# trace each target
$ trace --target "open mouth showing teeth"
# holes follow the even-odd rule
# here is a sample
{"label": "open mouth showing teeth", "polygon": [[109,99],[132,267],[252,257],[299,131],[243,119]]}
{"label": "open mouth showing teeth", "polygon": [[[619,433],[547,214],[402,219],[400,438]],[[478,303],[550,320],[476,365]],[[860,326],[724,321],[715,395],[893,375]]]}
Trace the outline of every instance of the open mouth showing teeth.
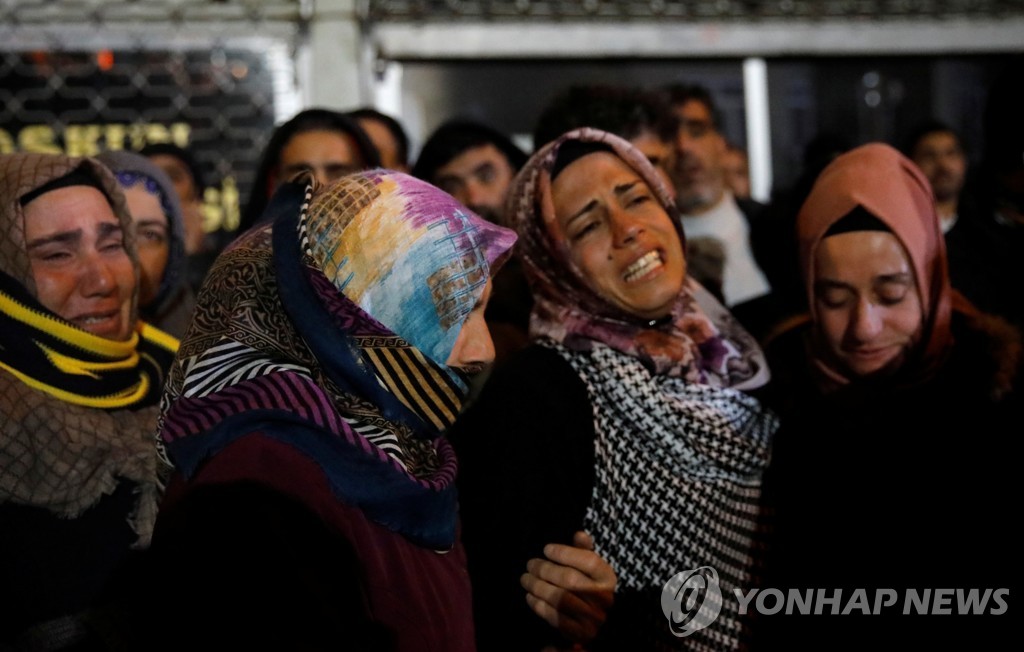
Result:
{"label": "open mouth showing teeth", "polygon": [[104,315],[102,316],[91,316],[80,318],[79,323],[87,325],[100,323],[111,319],[112,315]]}
{"label": "open mouth showing teeth", "polygon": [[651,251],[636,261],[627,268],[623,277],[626,282],[631,282],[641,278],[664,265],[660,255],[657,251]]}

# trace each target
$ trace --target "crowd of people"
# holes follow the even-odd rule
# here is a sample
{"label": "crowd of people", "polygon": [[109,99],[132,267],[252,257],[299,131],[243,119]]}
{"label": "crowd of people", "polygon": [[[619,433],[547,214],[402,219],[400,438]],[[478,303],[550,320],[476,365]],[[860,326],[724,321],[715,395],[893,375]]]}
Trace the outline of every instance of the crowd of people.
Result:
{"label": "crowd of people", "polygon": [[[458,117],[438,126],[415,155],[399,120],[375,110],[306,109],[274,130],[263,153],[237,236],[225,246],[201,230],[202,172],[188,151],[168,144],[83,158],[27,153],[0,155],[0,431],[0,582],[14,599],[0,616],[0,650],[132,650],[245,647],[315,650],[743,650],[861,648],[889,637],[924,647],[1004,641],[1018,581],[1010,528],[1015,482],[1012,436],[1024,426],[1021,393],[1023,302],[1013,289],[1024,277],[1024,131],[1011,113],[989,106],[983,167],[969,175],[964,143],[950,126],[929,121],[895,146],[824,134],[808,147],[803,175],[766,205],[750,199],[745,152],[728,141],[712,95],[700,86],[680,84],[657,90],[577,85],[554,98],[537,119],[531,154],[489,124]],[[783,596],[823,590],[845,595],[948,589],[996,593],[1004,607],[921,619],[899,609],[849,620],[828,605],[817,616],[757,609],[736,597],[771,588]]]}

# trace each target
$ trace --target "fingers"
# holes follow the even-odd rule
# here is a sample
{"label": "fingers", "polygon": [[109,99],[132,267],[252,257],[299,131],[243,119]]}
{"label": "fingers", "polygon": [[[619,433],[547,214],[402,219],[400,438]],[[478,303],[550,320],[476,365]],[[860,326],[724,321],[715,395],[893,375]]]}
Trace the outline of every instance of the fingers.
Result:
{"label": "fingers", "polygon": [[525,573],[521,579],[522,586],[527,589],[526,600],[531,610],[570,640],[580,642],[592,640],[597,634],[605,618],[603,610],[599,610],[568,592]]}
{"label": "fingers", "polygon": [[543,566],[544,570],[551,575],[547,580],[571,590],[614,590],[617,583],[617,577],[611,566],[599,555],[591,550],[558,544],[550,544],[544,547],[545,556],[554,563],[554,567]]}
{"label": "fingers", "polygon": [[588,619],[601,622],[605,619],[604,610],[582,598],[579,595],[544,580],[531,573],[521,575],[521,584],[528,594],[553,609],[555,613],[576,620]]}
{"label": "fingers", "polygon": [[577,531],[574,535],[573,540],[573,544],[577,547],[589,550],[594,550],[594,540],[586,531]]}
{"label": "fingers", "polygon": [[[556,560],[549,561],[535,558],[530,560],[527,565],[528,575],[558,589],[571,593],[573,597],[591,603],[603,610],[611,606],[617,577],[612,570],[602,561],[597,564],[596,578],[570,565],[561,563]],[[570,548],[568,549],[575,552],[574,557],[583,554],[596,557],[596,553]]]}

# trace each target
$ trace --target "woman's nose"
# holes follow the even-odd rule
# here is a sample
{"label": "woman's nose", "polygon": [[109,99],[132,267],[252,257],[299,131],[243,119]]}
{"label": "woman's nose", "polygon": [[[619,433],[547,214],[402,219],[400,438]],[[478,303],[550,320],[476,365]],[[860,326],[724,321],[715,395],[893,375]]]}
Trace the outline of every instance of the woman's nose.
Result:
{"label": "woman's nose", "polygon": [[448,360],[448,365],[453,367],[468,368],[483,367],[493,362],[495,355],[494,345],[482,311],[476,310],[469,314],[457,338]]}
{"label": "woman's nose", "polygon": [[851,332],[857,341],[869,341],[878,335],[882,329],[881,308],[866,300],[860,300],[856,306],[851,327]]}
{"label": "woman's nose", "polygon": [[117,287],[116,273],[102,256],[97,253],[87,256],[83,263],[83,267],[80,279],[80,286],[85,296],[107,295]]}
{"label": "woman's nose", "polygon": [[614,242],[615,246],[621,246],[632,243],[638,236],[642,229],[640,221],[626,211],[619,209],[612,209],[609,217],[611,225]]}

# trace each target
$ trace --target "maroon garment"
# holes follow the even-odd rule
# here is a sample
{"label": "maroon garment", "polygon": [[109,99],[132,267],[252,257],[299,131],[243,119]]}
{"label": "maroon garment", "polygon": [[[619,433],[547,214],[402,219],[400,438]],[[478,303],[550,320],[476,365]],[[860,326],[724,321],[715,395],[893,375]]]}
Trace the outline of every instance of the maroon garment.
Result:
{"label": "maroon garment", "polygon": [[[467,652],[475,650],[470,585],[462,543],[444,554],[420,547],[396,533],[368,520],[359,509],[339,503],[315,462],[290,446],[256,432],[238,439],[205,463],[189,483],[175,477],[160,511],[150,563],[174,569],[172,581],[189,585],[188,573],[201,575],[203,596],[194,596],[200,605],[190,607],[190,598],[177,598],[159,606],[165,628],[188,628],[192,622],[197,634],[213,624],[215,639],[231,639],[230,630],[241,624],[249,638],[287,641],[293,649],[379,649]],[[204,554],[205,541],[211,543],[210,555]]]}

